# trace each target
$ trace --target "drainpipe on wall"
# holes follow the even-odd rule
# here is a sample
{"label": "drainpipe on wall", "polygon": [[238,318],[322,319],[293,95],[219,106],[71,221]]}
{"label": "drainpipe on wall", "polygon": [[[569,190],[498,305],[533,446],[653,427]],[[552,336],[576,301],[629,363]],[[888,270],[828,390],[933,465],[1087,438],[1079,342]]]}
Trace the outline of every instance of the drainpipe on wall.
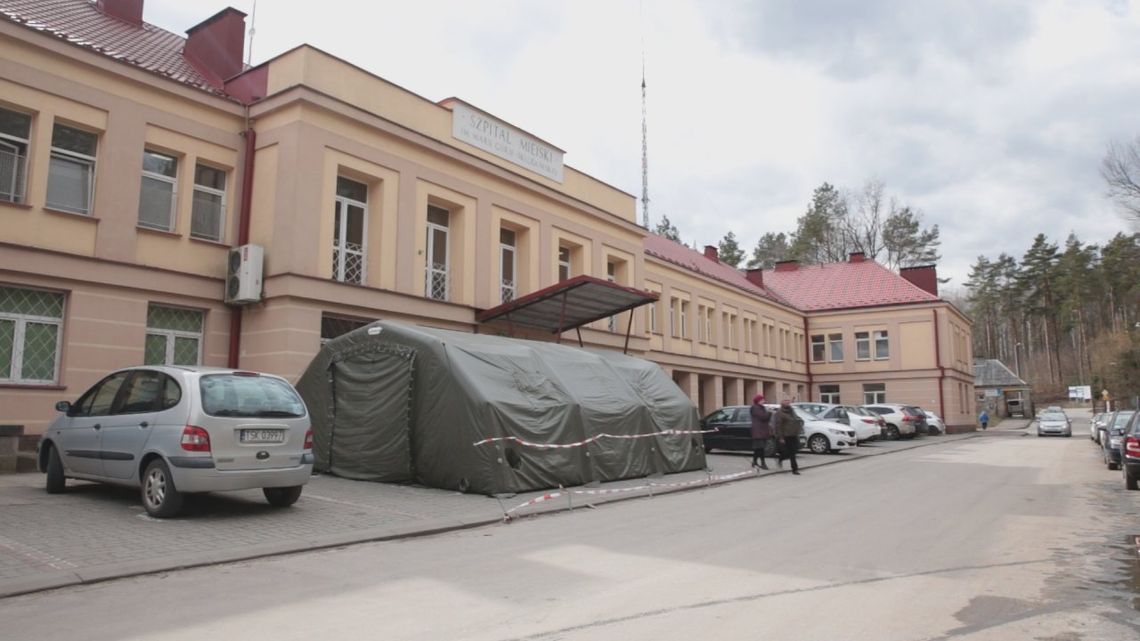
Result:
{"label": "drainpipe on wall", "polygon": [[[243,161],[242,195],[239,207],[239,225],[237,245],[240,246],[248,243],[250,225],[256,133],[249,121],[247,107],[246,118],[247,129],[241,134],[245,139],[245,153]],[[231,307],[231,314],[228,361],[228,367],[236,369],[239,365],[239,357],[241,345],[242,317],[243,309],[239,306]]]}
{"label": "drainpipe on wall", "polygon": [[811,370],[811,357],[810,338],[808,326],[808,318],[805,316],[803,320],[805,352],[805,366],[807,378],[807,397],[806,402],[812,402],[813,380]]}
{"label": "drainpipe on wall", "polygon": [[937,313],[937,309],[932,309],[934,328],[934,343],[936,359],[936,364],[939,370],[938,385],[939,409],[939,415],[945,422],[946,418],[944,395],[944,390],[945,368],[941,362],[940,350],[939,327]]}

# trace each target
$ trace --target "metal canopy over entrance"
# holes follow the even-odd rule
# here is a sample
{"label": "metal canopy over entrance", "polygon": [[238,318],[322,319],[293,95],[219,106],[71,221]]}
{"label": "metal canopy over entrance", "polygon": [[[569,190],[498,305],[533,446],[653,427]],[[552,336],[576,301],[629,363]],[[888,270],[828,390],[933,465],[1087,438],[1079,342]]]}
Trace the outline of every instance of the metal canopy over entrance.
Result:
{"label": "metal canopy over entrance", "polygon": [[[658,294],[619,285],[615,283],[585,275],[581,275],[484,311],[478,313],[476,317],[480,324],[503,319],[511,326],[520,325],[557,334],[560,343],[562,333],[570,329],[576,329],[580,347],[582,343],[580,331],[581,326],[657,301]],[[624,351],[628,351],[628,347],[633,317],[632,313],[627,324]]]}

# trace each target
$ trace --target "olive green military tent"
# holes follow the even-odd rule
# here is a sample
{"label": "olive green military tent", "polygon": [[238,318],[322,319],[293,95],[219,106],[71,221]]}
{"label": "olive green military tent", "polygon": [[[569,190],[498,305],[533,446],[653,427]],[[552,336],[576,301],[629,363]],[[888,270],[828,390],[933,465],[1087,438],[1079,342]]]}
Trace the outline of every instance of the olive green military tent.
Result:
{"label": "olive green military tent", "polygon": [[480,335],[379,321],[326,343],[296,385],[309,408],[312,420],[316,469],[347,478],[389,482],[414,482],[433,487],[491,494],[511,493],[701,469],[706,465],[699,435],[672,433],[699,429],[696,408],[657,364],[621,354],[497,336]]}

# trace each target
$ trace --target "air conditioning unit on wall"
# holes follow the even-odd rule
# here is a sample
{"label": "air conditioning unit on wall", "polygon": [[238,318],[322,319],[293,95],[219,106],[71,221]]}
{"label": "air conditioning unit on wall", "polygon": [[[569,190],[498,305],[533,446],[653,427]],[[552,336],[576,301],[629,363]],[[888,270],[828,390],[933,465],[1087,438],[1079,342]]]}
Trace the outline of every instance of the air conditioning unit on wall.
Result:
{"label": "air conditioning unit on wall", "polygon": [[224,302],[228,304],[240,305],[260,302],[262,294],[262,275],[264,256],[264,249],[261,245],[246,244],[229,250],[227,261],[226,278]]}

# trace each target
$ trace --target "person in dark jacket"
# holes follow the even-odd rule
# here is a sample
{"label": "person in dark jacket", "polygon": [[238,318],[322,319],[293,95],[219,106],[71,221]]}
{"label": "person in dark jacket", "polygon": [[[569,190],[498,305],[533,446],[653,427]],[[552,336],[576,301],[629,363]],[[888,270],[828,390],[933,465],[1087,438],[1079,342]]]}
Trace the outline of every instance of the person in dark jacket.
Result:
{"label": "person in dark jacket", "polygon": [[803,420],[795,413],[790,400],[783,399],[779,409],[772,417],[772,432],[779,446],[778,455],[778,463],[782,467],[784,458],[789,459],[793,475],[799,475],[796,453],[799,448],[799,437],[804,425]]}
{"label": "person in dark jacket", "polygon": [[765,396],[758,394],[753,397],[753,403],[750,408],[751,420],[751,433],[753,453],[752,467],[764,470],[768,469],[765,460],[765,451],[768,441],[771,436],[771,420],[772,414],[764,405]]}

